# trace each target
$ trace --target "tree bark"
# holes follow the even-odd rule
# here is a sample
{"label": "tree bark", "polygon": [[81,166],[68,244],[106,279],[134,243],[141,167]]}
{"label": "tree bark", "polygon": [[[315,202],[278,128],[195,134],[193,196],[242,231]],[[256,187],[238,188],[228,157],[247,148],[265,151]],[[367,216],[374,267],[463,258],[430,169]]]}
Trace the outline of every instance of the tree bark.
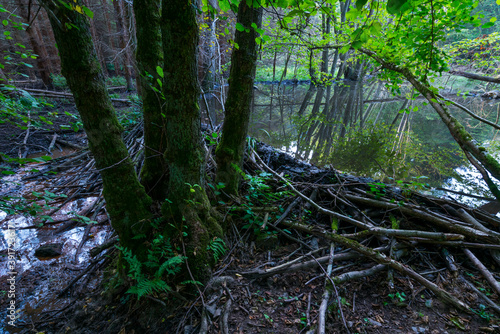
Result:
{"label": "tree bark", "polygon": [[[40,77],[46,86],[51,86],[50,69],[50,65],[47,60],[48,56],[47,52],[43,43],[43,41],[39,41],[39,34],[35,22],[33,22],[26,30],[31,47],[34,52],[38,56],[36,62]],[[29,13],[28,5],[22,0],[18,0],[18,4],[21,16],[27,25],[31,23],[31,16]]]}
{"label": "tree bark", "polygon": [[257,31],[252,27],[253,23],[260,29],[262,18],[262,7],[254,8],[250,7],[246,1],[241,1],[239,6],[237,21],[250,31],[235,31],[235,42],[239,47],[232,52],[228,97],[225,106],[225,119],[223,124],[221,141],[216,150],[217,174],[216,180],[225,184],[224,192],[237,195],[239,183],[241,177],[240,173],[250,116],[250,110],[256,66],[257,55],[258,51],[255,39],[258,35]]}
{"label": "tree bark", "polygon": [[456,71],[453,70],[449,71],[450,74],[464,77],[470,79],[487,82],[496,83],[500,83],[500,78],[496,77],[492,77],[475,74],[461,71]]}
{"label": "tree bark", "polygon": [[[196,19],[196,5],[190,0],[162,0],[162,19],[161,26],[164,60],[164,74],[163,93],[165,100],[166,131],[168,136],[165,158],[169,172],[168,191],[168,199],[162,207],[163,214],[175,225],[175,231],[171,230],[170,225],[166,227],[166,232],[170,235],[176,231],[180,233],[189,261],[189,268],[196,279],[203,280],[209,278],[211,260],[207,251],[207,246],[213,236],[222,236],[222,230],[215,219],[210,216],[210,205],[204,187],[204,173],[205,161],[200,122],[201,116],[198,102],[199,90],[197,78],[197,65],[198,27]],[[187,237],[181,236],[187,232]]]}
{"label": "tree bark", "polygon": [[119,43],[121,50],[124,54],[123,58],[123,63],[125,76],[127,84],[127,90],[129,91],[133,90],[133,86],[131,77],[131,70],[132,62],[130,58],[130,52],[126,49],[128,49],[127,40],[128,42],[128,35],[124,18],[125,17],[124,12],[123,4],[123,0],[114,0],[113,5],[115,9],[117,19],[116,23],[119,36]]}
{"label": "tree bark", "polygon": [[[58,47],[62,66],[62,72],[65,77],[72,92],[88,138],[90,148],[95,160],[103,181],[103,193],[111,219],[112,225],[119,235],[121,245],[138,254],[144,247],[132,238],[139,234],[147,233],[149,225],[142,222],[151,216],[149,209],[151,202],[144,189],[140,184],[135,173],[133,164],[121,136],[122,129],[118,121],[107,92],[104,76],[92,41],[89,21],[85,16],[62,5],[57,6],[51,0],[42,0],[42,4],[50,11],[49,17]],[[67,3],[69,7],[74,5],[72,1]],[[81,5],[79,1],[75,4]]]}
{"label": "tree bark", "polygon": [[141,182],[150,196],[156,200],[165,200],[167,193],[168,182],[166,162],[163,155],[167,146],[166,121],[163,115],[162,104],[167,102],[162,99],[160,92],[161,88],[156,79],[162,79],[157,72],[157,66],[162,67],[163,59],[162,41],[160,25],[161,19],[160,3],[156,0],[135,0],[134,5],[134,11],[136,19],[137,41],[136,59],[139,72],[138,77],[139,88],[143,104],[144,125],[145,159],[141,174]]}

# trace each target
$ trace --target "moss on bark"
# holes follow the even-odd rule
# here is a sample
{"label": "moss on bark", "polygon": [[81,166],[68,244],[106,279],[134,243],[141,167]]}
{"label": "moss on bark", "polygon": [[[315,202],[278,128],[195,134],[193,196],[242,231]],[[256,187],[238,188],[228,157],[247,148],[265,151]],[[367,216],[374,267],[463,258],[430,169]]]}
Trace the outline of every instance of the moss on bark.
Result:
{"label": "moss on bark", "polygon": [[200,111],[197,101],[199,94],[197,78],[196,55],[198,40],[198,26],[196,20],[196,4],[189,0],[162,0],[162,22],[161,26],[164,58],[164,77],[163,92],[165,99],[166,130],[168,134],[167,146],[165,157],[169,171],[168,192],[168,200],[162,208],[164,215],[180,227],[186,226],[187,234],[185,241],[186,250],[191,271],[197,279],[202,280],[208,278],[210,271],[210,260],[206,249],[212,236],[220,236],[221,231],[216,222],[210,217],[210,205],[204,189],[203,179],[205,162],[204,157],[204,152],[200,126]]}
{"label": "moss on bark", "polygon": [[157,66],[163,67],[163,55],[160,24],[161,20],[161,13],[160,2],[156,0],[136,0],[133,5],[136,22],[137,48],[136,57],[140,77],[138,81],[143,104],[144,126],[145,160],[141,173],[141,182],[145,187],[148,194],[155,200],[165,200],[168,183],[166,163],[163,156],[167,143],[167,135],[165,131],[165,119],[162,115],[162,105],[164,101],[159,93],[152,88],[155,87],[159,92],[161,88],[156,80],[161,78],[157,72]]}
{"label": "moss on bark", "polygon": [[[129,157],[121,136],[122,131],[107,91],[104,78],[92,41],[87,18],[83,15],[62,5],[57,6],[51,1],[42,1],[54,14],[49,16],[61,58],[62,71],[74,96],[76,105],[81,117],[87,136],[90,149],[94,157],[103,181],[103,194],[106,201],[107,209],[111,217],[112,225],[119,235],[121,245],[127,247],[136,253],[141,248],[137,241],[132,239],[137,234],[147,233],[150,225],[142,222],[151,216],[149,209],[151,200],[138,180],[134,170],[133,164]],[[80,3],[68,2],[69,7]]]}
{"label": "moss on bark", "polygon": [[225,192],[231,194],[237,194],[241,177],[239,172],[241,168],[250,115],[250,108],[255,74],[257,54],[257,44],[255,38],[259,35],[251,25],[256,24],[260,29],[262,18],[262,7],[254,8],[248,5],[247,1],[241,1],[239,6],[237,21],[247,29],[242,31],[236,30],[235,37],[235,42],[239,47],[232,52],[228,96],[225,106],[225,118],[222,130],[222,137],[216,151],[217,173],[215,181],[225,183]]}

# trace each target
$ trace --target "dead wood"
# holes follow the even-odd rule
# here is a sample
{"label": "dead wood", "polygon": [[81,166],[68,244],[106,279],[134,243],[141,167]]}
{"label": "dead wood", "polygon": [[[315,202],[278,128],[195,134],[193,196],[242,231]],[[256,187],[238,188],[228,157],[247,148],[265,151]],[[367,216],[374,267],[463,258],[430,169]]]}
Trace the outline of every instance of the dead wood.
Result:
{"label": "dead wood", "polygon": [[495,279],[489,270],[484,265],[471,251],[466,248],[463,251],[467,256],[473,263],[476,268],[480,271],[483,276],[488,282],[493,289],[499,296],[500,294],[500,286],[499,282]]}

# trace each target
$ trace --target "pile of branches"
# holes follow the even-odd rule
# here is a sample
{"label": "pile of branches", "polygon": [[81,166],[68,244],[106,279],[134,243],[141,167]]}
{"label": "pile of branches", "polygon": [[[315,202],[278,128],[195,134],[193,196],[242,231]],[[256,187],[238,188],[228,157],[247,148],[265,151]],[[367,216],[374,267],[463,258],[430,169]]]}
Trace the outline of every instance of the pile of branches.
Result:
{"label": "pile of branches", "polygon": [[[419,283],[437,296],[440,300],[466,313],[473,313],[477,305],[470,305],[460,297],[442,288],[439,283],[429,279],[429,273],[419,273],[409,265],[411,259],[409,255],[412,250],[438,249],[453,279],[459,280],[476,292],[499,316],[500,308],[495,302],[480,291],[460,273],[461,264],[454,259],[465,257],[479,271],[489,284],[496,296],[500,296],[499,273],[488,270],[491,263],[500,266],[500,219],[479,209],[475,209],[451,200],[432,197],[407,189],[387,186],[368,178],[359,178],[330,169],[321,169],[293,158],[264,144],[259,144],[249,155],[245,166],[247,170],[262,171],[272,174],[276,182],[292,191],[295,195],[289,201],[283,214],[274,222],[267,223],[268,227],[275,229],[284,236],[309,248],[310,252],[291,261],[268,268],[251,270],[240,274],[249,279],[265,278],[278,274],[307,270],[327,264],[325,284],[331,286],[384,271],[388,271],[389,285],[393,285],[392,279],[394,271]],[[331,272],[333,262],[362,258],[373,262],[373,266],[365,270],[348,272],[332,277]],[[322,257],[314,257],[322,250],[306,241],[306,235],[311,235],[330,243],[330,254]],[[325,289],[318,324],[324,328],[325,314],[330,296],[330,289]],[[305,207],[315,212],[315,220],[299,222],[290,216],[300,216]],[[282,230],[295,231],[293,237]]]}
{"label": "pile of branches", "polygon": [[[466,313],[472,313],[476,305],[470,305],[460,297],[444,289],[426,273],[419,273],[409,265],[411,250],[437,249],[453,278],[461,281],[477,293],[500,316],[500,308],[497,303],[480,291],[460,273],[461,264],[454,259],[465,258],[481,272],[497,296],[500,296],[499,273],[488,270],[492,262],[500,267],[500,219],[479,209],[475,209],[451,200],[436,198],[412,191],[383,185],[370,179],[341,174],[334,169],[321,169],[304,162],[299,161],[284,153],[264,144],[256,143],[246,156],[244,168],[249,174],[264,171],[273,175],[276,184],[294,193],[285,205],[286,209],[275,222],[266,222],[268,227],[276,230],[284,237],[309,249],[309,253],[273,267],[253,269],[239,274],[249,279],[258,279],[284,273],[315,268],[328,264],[324,273],[326,286],[332,286],[387,270],[389,285],[393,285],[393,271],[397,272],[419,283],[444,302]],[[49,170],[64,171],[47,188],[69,195],[59,208],[69,201],[88,196],[97,196],[98,200],[81,215],[93,216],[105,208],[102,196],[102,182],[88,149],[84,149],[72,155],[49,162],[38,172],[23,179],[46,178]],[[143,161],[143,144],[141,124],[139,124],[124,138],[138,173]],[[333,262],[364,258],[374,264],[368,269],[343,273],[332,277]],[[325,289],[319,313],[318,325],[320,329],[325,327],[325,316],[332,289]],[[317,257],[319,253],[325,250],[307,241],[306,235],[312,235],[329,244],[326,256]],[[212,146],[207,149],[207,172],[212,175],[216,169]],[[300,222],[292,218],[292,213],[300,217],[304,208],[315,212],[315,219]],[[111,246],[106,244],[93,255]],[[283,230],[294,231],[293,235]]]}

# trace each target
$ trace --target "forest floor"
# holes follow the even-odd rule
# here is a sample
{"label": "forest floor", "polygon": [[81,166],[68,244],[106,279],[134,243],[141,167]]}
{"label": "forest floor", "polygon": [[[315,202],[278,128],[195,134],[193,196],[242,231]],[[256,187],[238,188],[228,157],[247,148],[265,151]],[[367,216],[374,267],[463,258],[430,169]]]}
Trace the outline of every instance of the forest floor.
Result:
{"label": "forest floor", "polygon": [[[260,143],[252,143],[261,160],[249,153],[244,168],[247,177],[239,200],[218,205],[213,193],[209,194],[230,227],[225,240],[227,252],[214,270],[213,279],[201,288],[203,299],[195,288],[178,287],[173,295],[157,294],[139,300],[114,286],[116,249],[98,249],[101,244],[113,245],[113,235],[102,200],[100,178],[92,170],[92,160],[87,150],[79,148],[86,145],[84,133],[61,130],[61,126],[75,121],[72,116],[65,114],[47,129],[32,131],[25,142],[26,130],[0,123],[0,151],[21,156],[28,146],[48,148],[56,132],[62,141],[55,141],[53,161],[33,162],[21,168],[8,167],[17,173],[1,177],[1,193],[16,197],[24,196],[26,203],[38,203],[45,214],[52,213],[53,222],[41,225],[38,218],[25,215],[0,213],[1,234],[0,263],[0,316],[6,319],[9,300],[6,296],[11,286],[7,272],[8,224],[16,224],[18,242],[16,252],[18,273],[15,277],[16,315],[15,327],[0,323],[0,333],[227,333],[308,333],[324,320],[327,333],[499,333],[500,315],[495,307],[500,297],[463,250],[465,246],[457,241],[429,240],[416,236],[357,235],[364,223],[386,229],[432,232],[440,231],[428,216],[411,216],[415,212],[424,212],[446,221],[470,227],[457,216],[456,211],[465,210],[494,232],[499,232],[500,219],[452,201],[434,198],[405,189],[383,186],[371,179],[354,177],[334,170],[317,168]],[[339,235],[349,235],[368,248],[378,248],[393,259],[469,306],[468,311],[460,310],[443,301],[439,294],[404,272],[376,265],[375,257],[364,256],[337,242],[333,243],[322,231],[331,230],[333,222],[340,222]],[[499,244],[494,234],[471,233],[465,241],[498,282],[500,277],[500,265],[492,254]],[[61,255],[36,256],[34,251],[44,244],[52,244]],[[356,228],[342,219],[336,220],[321,210],[326,208],[362,223]],[[300,193],[311,199],[306,201],[286,186],[280,177],[285,175]],[[131,149],[140,132],[131,129],[126,138]],[[331,294],[324,314],[320,312],[326,290]],[[316,227],[314,231],[299,230],[293,222]],[[209,165],[206,172],[212,176],[215,168]],[[130,154],[140,160],[139,149]],[[60,110],[73,110],[69,104]],[[336,283],[325,277],[327,271]],[[364,203],[359,197],[373,201]],[[96,223],[90,224],[82,216]]]}

